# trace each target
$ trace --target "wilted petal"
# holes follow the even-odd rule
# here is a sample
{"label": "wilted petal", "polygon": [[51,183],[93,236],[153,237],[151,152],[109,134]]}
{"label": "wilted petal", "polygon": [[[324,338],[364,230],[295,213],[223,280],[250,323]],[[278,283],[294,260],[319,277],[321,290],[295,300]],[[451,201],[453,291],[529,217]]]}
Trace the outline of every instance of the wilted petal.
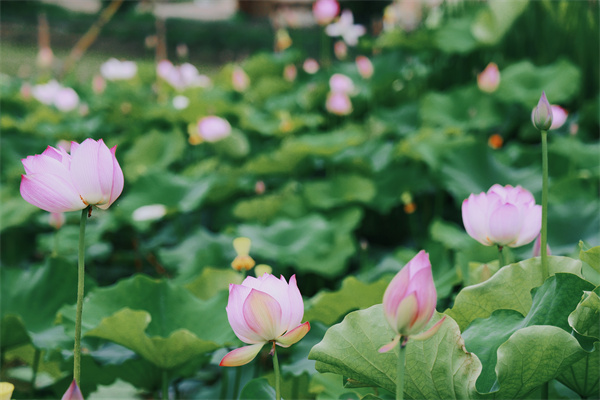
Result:
{"label": "wilted petal", "polygon": [[306,322],[298,326],[277,339],[277,344],[283,347],[288,347],[296,343],[302,339],[310,330],[310,322]]}
{"label": "wilted petal", "polygon": [[253,360],[263,347],[265,343],[264,343],[253,344],[255,345],[246,346],[236,349],[230,352],[224,356],[219,365],[222,366],[232,367],[244,365],[248,363]]}

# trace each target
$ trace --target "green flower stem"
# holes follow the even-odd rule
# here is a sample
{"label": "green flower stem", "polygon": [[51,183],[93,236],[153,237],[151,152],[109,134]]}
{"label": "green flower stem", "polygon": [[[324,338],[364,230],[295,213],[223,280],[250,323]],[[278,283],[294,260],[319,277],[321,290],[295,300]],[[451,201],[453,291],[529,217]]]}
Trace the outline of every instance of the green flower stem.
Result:
{"label": "green flower stem", "polygon": [[499,268],[502,268],[505,264],[505,262],[503,252],[503,246],[498,245],[498,252]]}
{"label": "green flower stem", "polygon": [[541,130],[542,140],[542,167],[543,171],[542,204],[542,216],[541,239],[541,250],[542,276],[544,281],[549,277],[547,254],[547,229],[548,207],[548,158],[547,131]]}
{"label": "green flower stem", "polygon": [[35,384],[37,377],[41,355],[41,351],[37,348],[35,348],[33,364],[32,363],[32,368],[31,389],[31,394],[34,394],[35,390]]}
{"label": "green flower stem", "polygon": [[162,400],[168,400],[169,397],[168,392],[169,387],[168,372],[165,368],[162,371]]}
{"label": "green flower stem", "polygon": [[89,206],[82,210],[80,224],[79,242],[78,251],[78,277],[77,300],[76,312],[75,333],[74,358],[74,379],[79,387],[80,385],[81,355],[81,340],[82,314],[84,291],[85,265],[85,230],[88,211],[89,211],[91,206]]}
{"label": "green flower stem", "polygon": [[404,337],[401,337],[400,340],[398,355],[397,375],[396,396],[396,400],[403,400],[404,385],[405,365],[405,353],[406,341]]}
{"label": "green flower stem", "polygon": [[275,384],[276,396],[276,400],[281,400],[280,375],[280,371],[278,359],[276,350],[275,343],[273,343],[273,365],[275,376]]}

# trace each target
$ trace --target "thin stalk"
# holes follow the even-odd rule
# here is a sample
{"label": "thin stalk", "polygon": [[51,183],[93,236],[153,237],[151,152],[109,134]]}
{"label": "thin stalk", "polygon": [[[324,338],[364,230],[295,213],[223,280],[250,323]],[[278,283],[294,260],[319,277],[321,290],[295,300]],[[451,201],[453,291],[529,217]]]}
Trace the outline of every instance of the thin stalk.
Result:
{"label": "thin stalk", "polygon": [[273,365],[275,376],[275,384],[276,396],[276,400],[281,400],[280,375],[280,371],[278,359],[276,350],[275,343],[273,343]]}
{"label": "thin stalk", "polygon": [[168,400],[169,396],[168,397],[169,383],[168,376],[168,372],[165,368],[162,371],[162,400]]}
{"label": "thin stalk", "polygon": [[503,246],[498,245],[498,252],[499,268],[502,268],[505,264],[505,262],[503,252]]}
{"label": "thin stalk", "polygon": [[403,400],[404,383],[405,367],[405,352],[406,340],[401,336],[398,354],[397,375],[396,396],[396,400]]}
{"label": "thin stalk", "polygon": [[35,384],[37,377],[41,355],[41,351],[37,348],[35,348],[34,358],[33,360],[32,369],[31,390],[31,394],[34,394],[35,390]]}
{"label": "thin stalk", "polygon": [[549,275],[547,253],[547,236],[548,202],[548,158],[547,131],[541,130],[542,140],[542,162],[543,176],[542,199],[542,216],[541,239],[541,252],[542,274],[543,282],[547,279]]}
{"label": "thin stalk", "polygon": [[78,386],[80,386],[81,354],[81,338],[82,314],[84,291],[85,265],[85,231],[87,216],[90,206],[82,210],[80,222],[79,242],[78,251],[78,277],[77,300],[76,312],[75,333],[74,356],[74,379]]}

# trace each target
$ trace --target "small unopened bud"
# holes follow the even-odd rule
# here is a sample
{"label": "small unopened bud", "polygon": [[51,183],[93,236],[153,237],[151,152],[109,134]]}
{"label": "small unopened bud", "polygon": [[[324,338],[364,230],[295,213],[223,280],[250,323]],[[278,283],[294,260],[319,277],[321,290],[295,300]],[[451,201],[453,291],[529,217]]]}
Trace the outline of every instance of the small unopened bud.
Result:
{"label": "small unopened bud", "polygon": [[233,242],[234,249],[237,255],[231,264],[232,268],[237,271],[243,270],[247,271],[253,268],[256,264],[252,257],[249,256],[249,252],[251,244],[251,239],[244,237],[237,237]]}
{"label": "small unopened bud", "polygon": [[532,116],[532,122],[535,128],[539,130],[547,131],[551,127],[552,123],[552,110],[550,105],[546,97],[545,93],[543,91],[537,106],[533,109]]}

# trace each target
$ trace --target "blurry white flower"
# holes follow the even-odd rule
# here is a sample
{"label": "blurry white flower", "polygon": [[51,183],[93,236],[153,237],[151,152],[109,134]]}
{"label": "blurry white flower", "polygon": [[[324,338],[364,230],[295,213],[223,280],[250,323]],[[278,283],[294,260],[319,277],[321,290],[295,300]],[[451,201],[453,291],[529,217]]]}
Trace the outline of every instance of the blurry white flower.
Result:
{"label": "blurry white flower", "polygon": [[328,25],[325,30],[328,35],[334,37],[340,36],[349,46],[355,46],[358,42],[358,38],[366,33],[366,30],[364,26],[358,24],[354,25],[353,13],[349,10],[344,10],[341,14],[337,22]]}
{"label": "blurry white flower", "polygon": [[56,80],[52,80],[45,84],[40,84],[36,85],[31,89],[31,93],[34,98],[40,102],[47,105],[51,105],[57,93],[62,87]]}
{"label": "blurry white flower", "polygon": [[76,108],[79,103],[79,97],[75,91],[71,88],[66,88],[64,87],[54,80],[47,83],[34,86],[31,90],[32,96],[42,103],[48,105],[53,105],[58,109],[62,111],[70,111]]}
{"label": "blurry white flower", "polygon": [[161,60],[157,66],[157,74],[174,88],[178,90],[182,90],[193,87],[208,87],[211,83],[210,79],[205,75],[199,74],[199,73],[195,66],[189,63],[185,63],[179,66],[174,66],[169,60]]}
{"label": "blurry white flower", "polygon": [[112,58],[107,61],[101,65],[100,70],[102,76],[106,79],[111,81],[120,80],[127,80],[133,78],[137,73],[137,65],[132,61],[120,61],[114,58]]}
{"label": "blurry white flower", "polygon": [[187,97],[180,95],[174,97],[172,102],[173,106],[175,109],[180,110],[187,108],[189,105],[189,100]]}
{"label": "blurry white flower", "polygon": [[161,204],[155,204],[143,206],[138,208],[133,212],[132,217],[134,221],[147,221],[156,220],[161,218],[165,215],[167,211],[165,206]]}
{"label": "blurry white flower", "polygon": [[239,92],[242,92],[246,90],[250,83],[250,79],[244,70],[240,66],[236,66],[233,71],[232,76],[232,85],[234,89]]}

